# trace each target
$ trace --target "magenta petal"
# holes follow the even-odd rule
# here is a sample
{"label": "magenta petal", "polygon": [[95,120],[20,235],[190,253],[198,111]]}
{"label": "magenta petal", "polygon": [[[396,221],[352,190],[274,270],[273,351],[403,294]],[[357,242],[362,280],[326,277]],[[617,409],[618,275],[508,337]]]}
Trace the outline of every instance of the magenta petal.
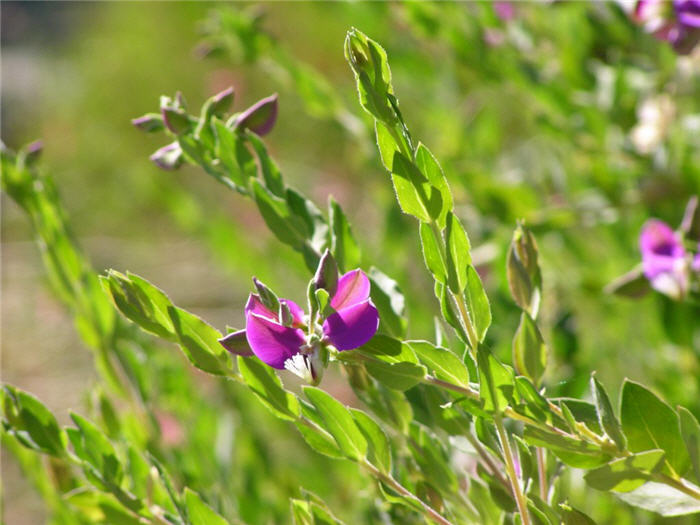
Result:
{"label": "magenta petal", "polygon": [[294,301],[287,299],[283,299],[280,301],[284,303],[288,306],[294,320],[294,326],[300,326],[304,325],[304,312],[302,308],[297,305]]}
{"label": "magenta petal", "polygon": [[246,317],[252,313],[266,318],[275,322],[278,318],[278,314],[270,311],[262,302],[260,298],[257,294],[250,294],[244,310]]}
{"label": "magenta petal", "polygon": [[378,329],[379,321],[378,311],[368,298],[367,300],[358,304],[339,310],[328,317],[323,324],[323,332],[337,350],[351,350],[364,344],[372,338]]}
{"label": "magenta petal", "polygon": [[370,292],[370,282],[367,276],[361,270],[357,269],[346,273],[339,278],[336,292],[330,302],[331,307],[336,310],[340,310],[365,301],[369,298]]}
{"label": "magenta petal", "polygon": [[298,329],[281,325],[265,317],[250,312],[246,317],[246,336],[251,349],[261,361],[274,368],[283,369],[285,361],[299,352],[301,346],[305,344],[304,332]]}

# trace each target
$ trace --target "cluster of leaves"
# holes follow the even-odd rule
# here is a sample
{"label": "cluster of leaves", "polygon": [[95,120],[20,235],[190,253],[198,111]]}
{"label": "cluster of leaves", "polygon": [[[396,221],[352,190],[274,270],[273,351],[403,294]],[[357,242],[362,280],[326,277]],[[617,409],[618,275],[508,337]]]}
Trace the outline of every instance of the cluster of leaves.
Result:
{"label": "cluster of leaves", "polygon": [[[542,386],[548,355],[537,321],[543,285],[533,233],[521,225],[514,234],[507,260],[508,284],[522,316],[512,344],[514,369],[502,363],[484,343],[493,316],[479,275],[473,264],[468,236],[454,210],[452,195],[441,167],[425,145],[413,141],[398,106],[384,49],[360,32],[351,31],[346,41],[346,56],[355,74],[362,107],[373,117],[382,164],[389,171],[401,210],[417,219],[425,264],[433,277],[442,319],[436,332],[436,342],[405,340],[404,299],[392,278],[372,269],[372,298],[382,315],[381,333],[359,350],[341,355],[347,379],[374,418],[363,411],[347,408],[322,389],[304,387],[305,400],[285,387],[273,371],[252,358],[231,359],[216,342],[221,333],[201,319],[172,304],[165,294],[139,276],[111,271],[102,281],[119,312],[148,332],[180,346],[196,368],[245,384],[276,417],[294,423],[311,448],[329,457],[350,459],[378,481],[378,491],[394,519],[407,519],[415,511],[437,522],[497,522],[517,510],[524,523],[591,522],[568,504],[559,484],[561,464],[587,469],[586,482],[596,489],[621,493],[632,504],[670,515],[698,511],[698,501],[700,430],[696,419],[686,409],[673,410],[645,387],[628,380],[622,387],[619,420],[602,385],[593,377],[591,387],[595,403],[547,396]],[[173,135],[185,161],[199,166],[227,187],[252,198],[266,224],[278,239],[300,253],[310,273],[314,271],[323,250],[330,249],[344,270],[361,263],[360,249],[340,206],[331,200],[327,217],[305,196],[286,185],[280,171],[257,134],[231,126],[213,111],[210,99],[197,117],[188,116]],[[76,429],[61,430],[51,415],[32,397],[8,386],[3,399],[6,434],[25,446],[81,466],[94,492],[111,502],[101,505],[138,519],[215,524],[219,519],[194,492],[172,490],[160,469],[151,494],[142,492],[143,482],[95,425],[75,415]],[[336,522],[329,508],[312,493],[292,501],[292,514],[299,523]],[[465,438],[478,462],[475,475],[454,470],[451,460],[457,453],[457,438]],[[30,212],[41,207],[33,203],[36,184],[13,192],[3,176],[8,192]],[[3,154],[3,173],[26,172],[26,154]],[[87,302],[105,303],[91,276],[94,293]],[[54,242],[36,223],[41,238]],[[650,491],[663,496],[650,500]],[[460,488],[467,477],[469,489]]]}

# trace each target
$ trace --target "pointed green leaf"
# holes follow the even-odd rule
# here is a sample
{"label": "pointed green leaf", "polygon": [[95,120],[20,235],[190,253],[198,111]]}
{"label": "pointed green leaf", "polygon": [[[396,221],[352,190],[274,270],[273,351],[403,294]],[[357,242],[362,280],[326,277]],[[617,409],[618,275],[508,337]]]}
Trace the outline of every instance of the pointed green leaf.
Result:
{"label": "pointed green leaf", "polygon": [[512,370],[504,365],[488,350],[480,346],[477,355],[478,366],[480,374],[479,378],[480,382],[480,396],[484,403],[483,409],[488,412],[500,412],[511,403],[514,389],[514,378]]}
{"label": "pointed green leaf", "polygon": [[421,365],[408,362],[403,362],[389,363],[380,361],[366,363],[366,369],[372,376],[386,386],[393,389],[403,391],[411,388],[422,381],[426,374],[427,370]]}
{"label": "pointed green leaf", "polygon": [[358,427],[366,439],[369,445],[368,460],[382,472],[388,474],[391,472],[391,468],[392,462],[390,446],[387,436],[379,425],[368,414],[356,409],[350,408],[350,411]]}
{"label": "pointed green leaf", "polygon": [[447,214],[452,209],[453,205],[452,197],[447,180],[439,164],[433,155],[424,144],[419,143],[416,149],[415,158],[417,167],[428,180],[432,187],[436,189],[440,193],[441,199],[441,209],[437,217],[435,217],[437,222],[441,229],[445,227]]}
{"label": "pointed green leaf", "polygon": [[540,385],[547,363],[547,351],[544,341],[536,324],[527,312],[523,311],[521,315],[520,323],[513,340],[513,361],[516,371],[520,374],[532,380],[535,385]]}
{"label": "pointed green leaf", "polygon": [[689,459],[683,439],[680,433],[678,417],[671,408],[654,394],[643,386],[627,379],[622,387],[621,402],[621,417],[622,429],[627,439],[628,449],[632,452],[642,452],[654,449],[663,449],[666,453],[666,462],[677,474],[682,475],[688,466]]}
{"label": "pointed green leaf", "polygon": [[218,341],[222,336],[220,332],[209,325],[200,318],[178,307],[170,306],[168,312],[172,321],[180,346],[187,357],[194,366],[206,372],[217,375],[227,375],[229,359],[228,353]]}
{"label": "pointed green leaf", "polygon": [[649,451],[614,460],[607,464],[590,471],[584,475],[586,482],[593,488],[604,491],[629,492],[639,487],[650,480],[651,475],[659,470],[663,466],[664,451],[660,450]]}
{"label": "pointed green leaf", "polygon": [[610,457],[600,451],[598,447],[585,441],[575,439],[565,436],[545,431],[538,428],[526,425],[523,432],[523,439],[532,446],[536,446],[543,447],[551,451],[564,463],[572,467],[589,469],[596,467],[609,461]]}
{"label": "pointed green leaf", "polygon": [[683,407],[679,407],[678,411],[680,422],[680,432],[686,446],[696,480],[700,482],[700,425],[692,413]]}
{"label": "pointed green leaf", "polygon": [[319,413],[325,425],[326,430],[332,435],[341,451],[349,458],[358,461],[365,457],[368,445],[366,440],[354,421],[348,409],[335,399],[324,391],[314,387],[304,386],[304,392]]}
{"label": "pointed green leaf", "polygon": [[428,368],[434,372],[437,378],[447,381],[456,385],[467,387],[469,386],[469,375],[466,367],[462,361],[454,354],[448,350],[434,345],[426,341],[407,341],[406,343],[412,348],[419,358]]}
{"label": "pointed green leaf", "polygon": [[285,390],[273,369],[256,359],[248,359],[238,356],[238,368],[245,382],[271,412],[279,418],[292,421],[298,418],[301,410],[299,402],[295,395]]}
{"label": "pointed green leaf", "polygon": [[390,278],[375,267],[371,267],[368,275],[371,283],[371,298],[373,302],[378,310],[380,317],[380,330],[396,337],[400,337],[404,335],[406,330],[407,322],[404,316],[405,308],[405,298],[396,281]]}
{"label": "pointed green leaf", "polygon": [[189,519],[192,524],[201,525],[226,525],[229,523],[204,502],[198,494],[187,487],[184,488],[184,502],[187,509],[187,514]]}
{"label": "pointed green leaf", "polygon": [[18,439],[22,445],[44,453],[59,457],[65,456],[67,441],[65,433],[61,430],[53,414],[35,397],[28,393],[9,385],[4,385],[2,392],[2,402],[3,416],[8,426],[7,431]]}
{"label": "pointed green leaf", "polygon": [[448,283],[452,291],[459,294],[467,287],[467,268],[471,264],[470,243],[466,233],[457,217],[450,210],[446,217],[445,241],[447,246],[447,259],[446,263],[448,274]]}
{"label": "pointed green leaf", "polygon": [[616,444],[619,450],[625,450],[626,444],[626,440],[622,430],[621,424],[615,415],[609,398],[603,386],[593,374],[591,377],[591,388],[596,406],[599,423],[606,433]]}
{"label": "pointed green leaf", "polygon": [[467,306],[469,315],[480,342],[483,342],[487,331],[491,323],[491,314],[490,305],[481,280],[475,268],[471,264],[467,268],[467,286],[465,294],[467,299]]}
{"label": "pointed green leaf", "polygon": [[345,272],[359,267],[361,262],[361,250],[353,234],[349,223],[340,205],[331,197],[329,200],[329,221],[331,232],[331,251],[335,257],[341,272]]}
{"label": "pointed green leaf", "polygon": [[442,239],[436,238],[434,230],[426,222],[421,222],[419,228],[421,243],[425,262],[427,267],[435,279],[444,284],[447,278],[447,271],[441,249]]}

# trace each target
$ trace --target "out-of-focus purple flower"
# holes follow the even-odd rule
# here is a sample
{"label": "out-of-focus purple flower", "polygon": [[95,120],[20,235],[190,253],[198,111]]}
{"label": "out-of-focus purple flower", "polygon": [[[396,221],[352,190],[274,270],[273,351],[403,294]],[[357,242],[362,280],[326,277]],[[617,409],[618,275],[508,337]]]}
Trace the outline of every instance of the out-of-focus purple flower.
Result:
{"label": "out-of-focus purple flower", "polygon": [[509,21],[515,17],[515,8],[512,2],[508,1],[494,1],[492,5],[495,13],[501,20],[505,21]]}
{"label": "out-of-focus purple flower", "polygon": [[674,7],[679,24],[688,28],[700,28],[700,0],[674,0]]}
{"label": "out-of-focus purple flower", "polygon": [[379,323],[379,315],[370,298],[370,283],[363,271],[357,269],[340,276],[327,308],[321,319],[308,319],[303,310],[291,300],[279,299],[280,311],[275,313],[265,305],[259,294],[251,294],[245,308],[246,328],[223,337],[219,342],[230,352],[244,356],[253,354],[266,364],[277,369],[287,369],[308,380],[318,382],[325,366],[322,353],[328,354],[324,346],[331,345],[338,351],[355,349],[369,341],[377,331]]}
{"label": "out-of-focus purple flower", "polygon": [[333,346],[339,351],[354,349],[364,344],[372,338],[378,329],[379,321],[378,311],[372,303],[370,297],[370,283],[368,277],[361,270],[356,269],[341,276],[338,280],[337,289],[330,301],[330,306],[335,312],[328,316],[323,324],[323,333]]}
{"label": "out-of-focus purple flower", "polygon": [[634,11],[634,16],[637,21],[644,26],[645,30],[653,34],[658,38],[668,41],[679,54],[686,54],[690,52],[700,39],[700,0],[637,0]]}
{"label": "out-of-focus purple flower", "polygon": [[642,256],[642,265],[644,274],[650,282],[653,288],[671,297],[678,299],[684,295],[688,287],[688,277],[686,252],[680,241],[672,229],[663,221],[652,219],[645,224],[640,235],[640,249]]}
{"label": "out-of-focus purple flower", "polygon": [[249,129],[262,137],[271,131],[276,121],[278,112],[278,95],[274,94],[259,101],[243,112],[235,119],[233,127],[241,129]]}

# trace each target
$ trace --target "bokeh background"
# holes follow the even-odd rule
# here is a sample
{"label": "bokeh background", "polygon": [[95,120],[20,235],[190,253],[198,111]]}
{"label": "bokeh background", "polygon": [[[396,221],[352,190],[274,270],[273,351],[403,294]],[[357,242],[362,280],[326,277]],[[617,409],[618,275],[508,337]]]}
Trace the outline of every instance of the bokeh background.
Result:
{"label": "bokeh background", "polygon": [[[220,328],[239,325],[253,274],[284,295],[301,301],[305,288],[302,262],[271,236],[252,205],[192,168],[164,173],[147,160],[163,139],[136,131],[129,120],[158,107],[158,96],[181,91],[192,108],[231,84],[236,89],[236,111],[276,91],[280,96],[280,117],[267,142],[289,182],[323,206],[330,194],[342,204],[364,249],[365,260],[397,278],[408,299],[411,338],[431,337],[436,304],[421,258],[415,225],[398,211],[391,188],[375,152],[369,121],[357,103],[353,77],[343,57],[344,32],[355,26],[386,47],[402,112],[414,135],[428,145],[444,167],[471,238],[496,318],[488,341],[506,361],[519,312],[509,300],[504,273],[505,250],[516,222],[523,219],[535,232],[540,246],[545,286],[542,322],[551,357],[547,383],[552,393],[584,397],[592,369],[613,393],[625,376],[646,383],[672,404],[681,404],[700,414],[700,354],[698,310],[653,294],[636,301],[606,294],[603,287],[638,264],[637,235],[646,218],[658,217],[677,227],[688,199],[700,192],[700,53],[682,56],[635,25],[617,3],[439,3],[325,3],[2,2],[2,141],[13,148],[40,138],[44,145],[42,169],[54,176],[76,237],[97,268],[134,271],[168,292],[174,301]],[[21,210],[2,194],[2,379],[36,394],[66,423],[69,409],[79,409],[96,380],[92,358],[79,339],[68,314],[48,290],[31,229]],[[10,455],[2,454],[3,516],[8,525],[43,522],[46,510]],[[602,523],[693,523],[687,519],[664,520],[624,508],[610,497],[602,507],[580,487],[572,499]],[[277,522],[283,510],[249,510],[252,522]],[[352,497],[334,494],[340,517],[352,517]],[[335,476],[347,475],[350,494],[353,473],[333,462]],[[319,492],[333,493],[321,477],[309,480]],[[285,427],[266,419],[273,435]],[[272,463],[291,460],[273,453]],[[198,374],[191,381],[207,385]]]}

